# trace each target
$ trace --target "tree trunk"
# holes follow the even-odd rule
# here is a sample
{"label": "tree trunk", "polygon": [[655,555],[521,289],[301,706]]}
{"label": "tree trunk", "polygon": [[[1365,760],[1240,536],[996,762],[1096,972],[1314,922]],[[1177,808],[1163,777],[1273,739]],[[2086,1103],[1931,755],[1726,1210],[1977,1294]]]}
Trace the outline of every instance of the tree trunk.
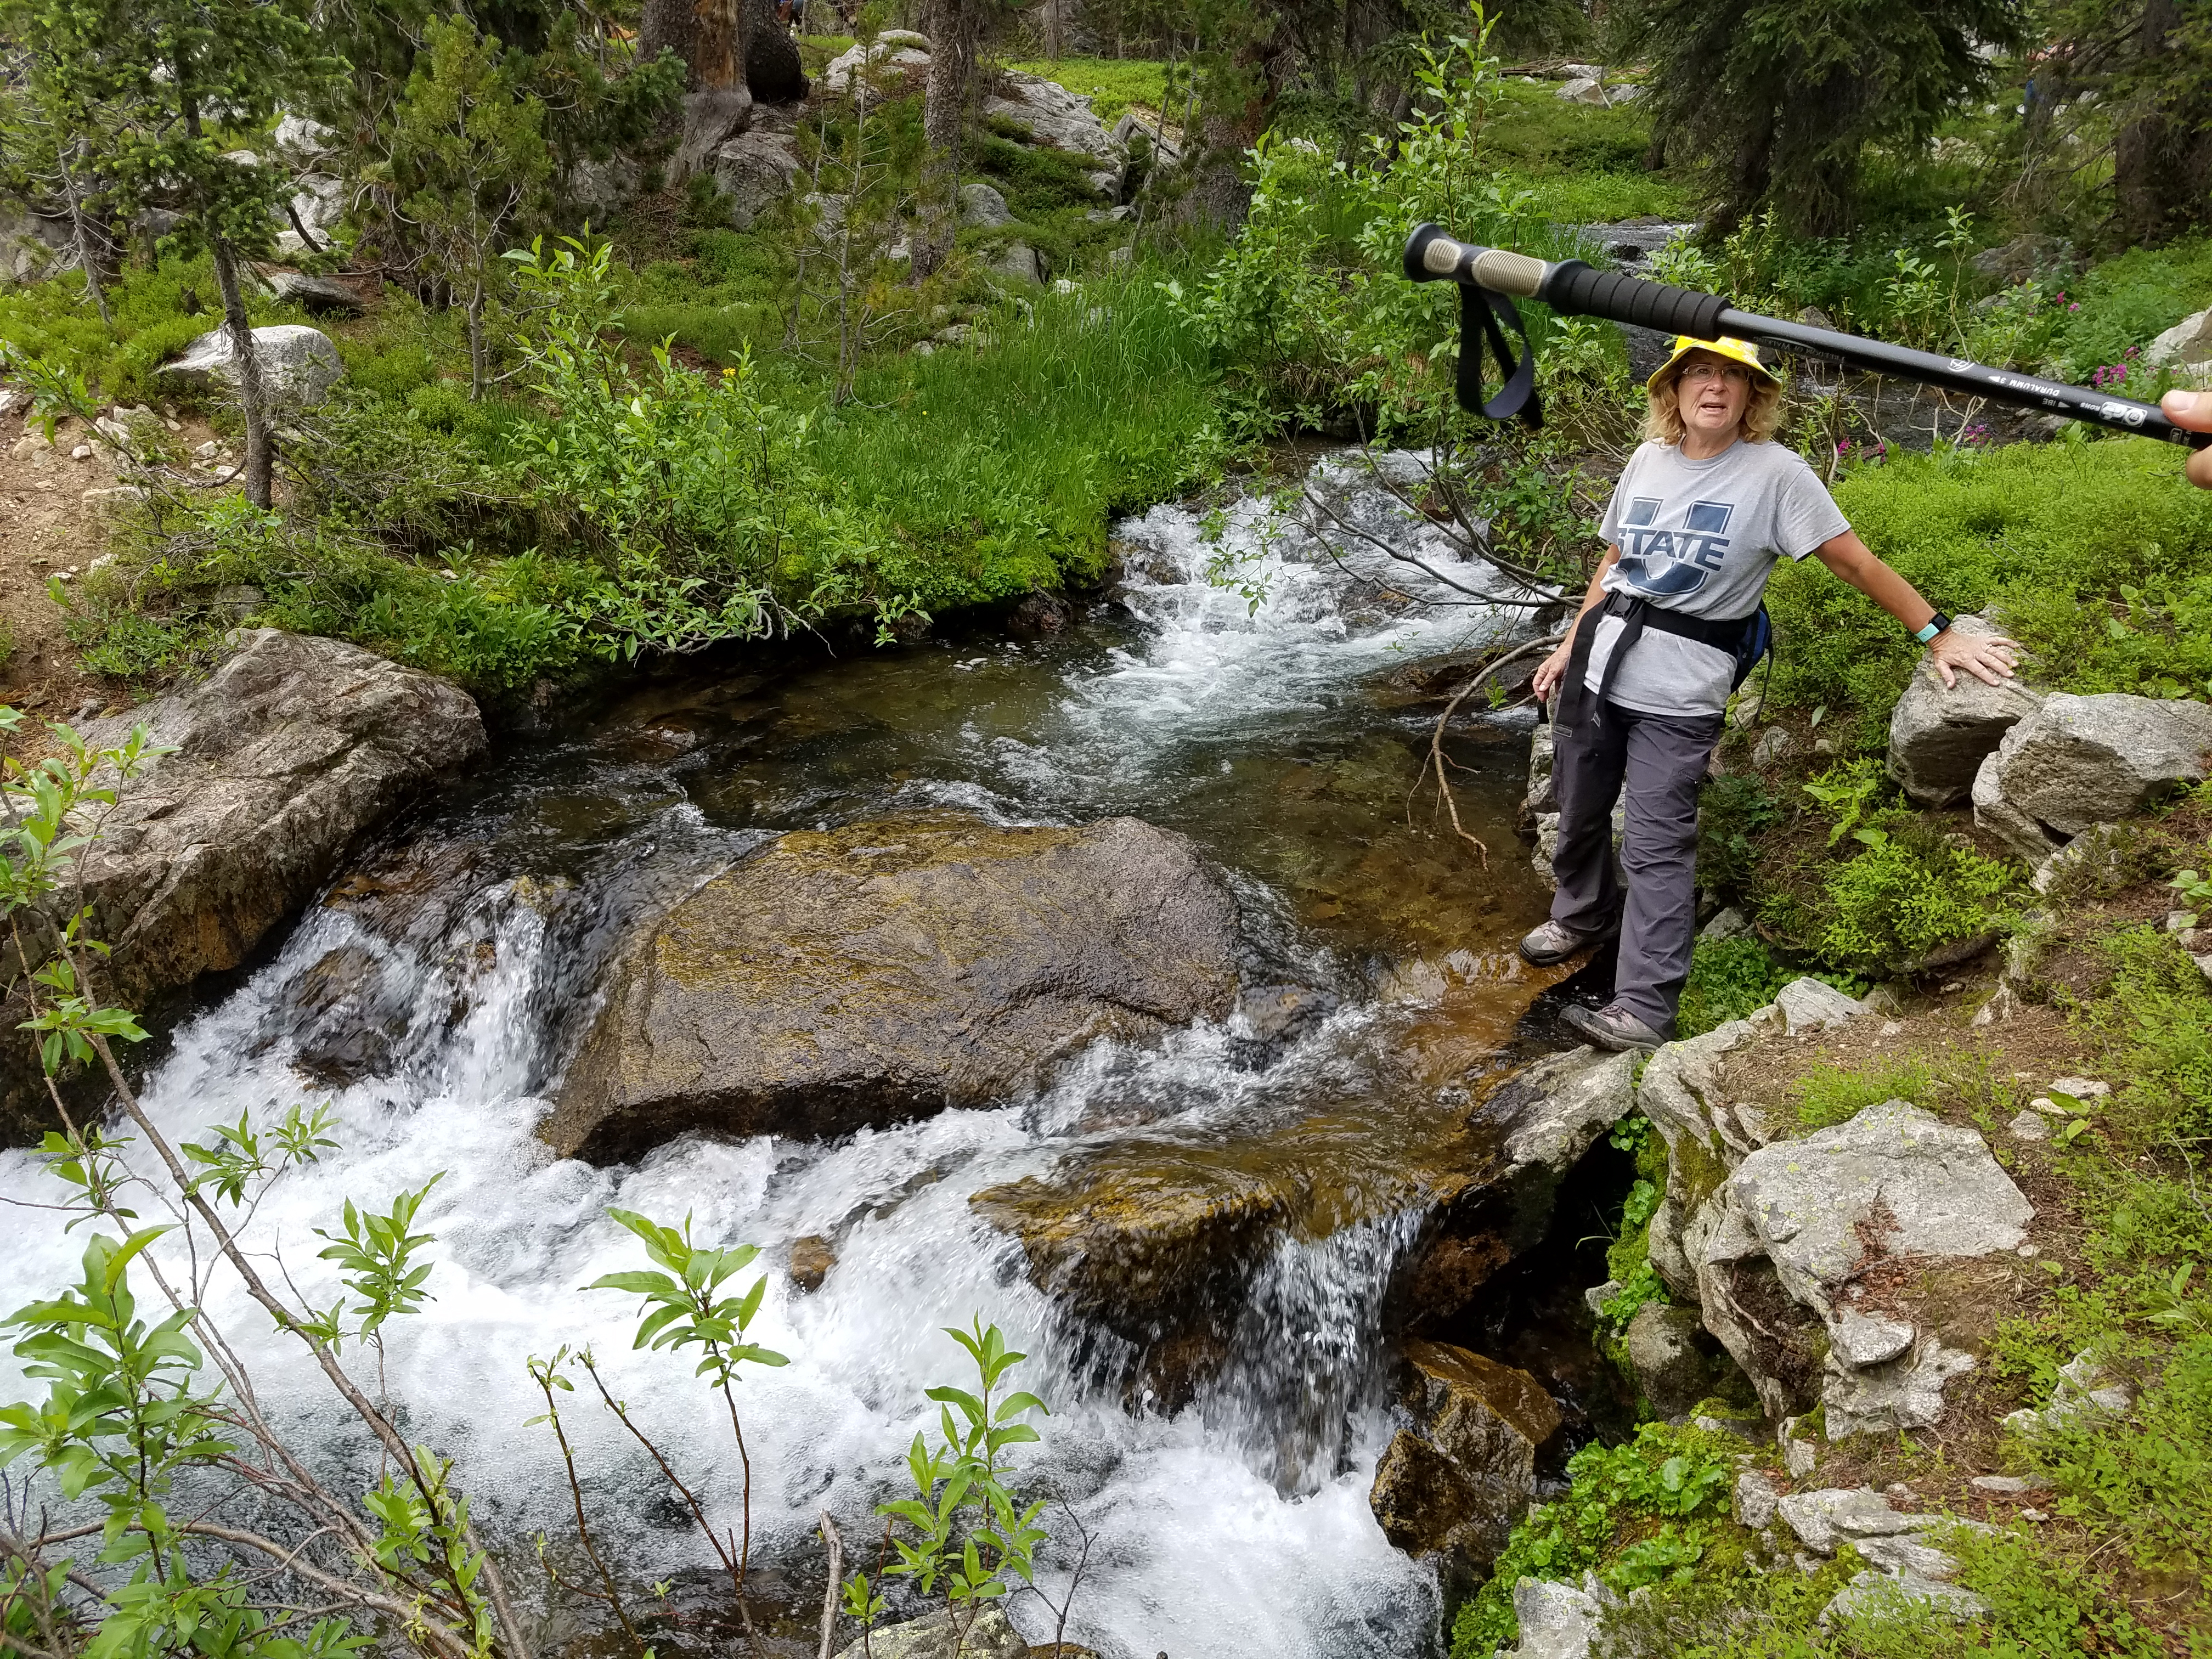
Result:
{"label": "tree trunk", "polygon": [[2175,38],[2182,20],[2179,0],[2147,0],[2136,32],[2133,69],[2137,85],[2145,88],[2135,113],[2116,132],[2114,148],[2114,180],[2118,230],[2126,243],[2151,245],[2163,242],[2204,215],[2204,112],[2181,89],[2189,84],[2177,61],[2181,50]]}
{"label": "tree trunk", "polygon": [[640,59],[647,64],[658,58],[664,51],[675,52],[687,66],[686,90],[696,89],[698,20],[692,0],[643,0],[638,44]]}
{"label": "tree trunk", "polygon": [[[2166,238],[2166,182],[2160,177],[2166,157],[2166,112],[2148,100],[2112,137],[2112,196],[2119,210],[2119,234],[2131,243],[2151,243]],[[2167,41],[2182,17],[2177,0],[2148,0],[2135,30],[2135,58],[2138,76],[2167,53]]]}
{"label": "tree trunk", "polygon": [[963,118],[975,51],[976,0],[930,0],[928,17],[931,58],[925,82],[924,138],[927,148],[921,194],[922,220],[914,240],[911,268],[917,280],[929,275],[942,264],[952,245],[956,223]]}
{"label": "tree trunk", "polygon": [[747,0],[748,21],[744,63],[746,83],[755,102],[781,104],[805,99],[810,88],[796,42],[775,13],[775,0]]}
{"label": "tree trunk", "polygon": [[88,289],[103,326],[112,328],[112,319],[106,296],[92,228],[75,176],[66,155],[58,155],[78,257]]}
{"label": "tree trunk", "polygon": [[486,357],[483,324],[486,287],[479,275],[474,281],[465,310],[465,319],[471,370],[470,400],[473,403],[481,402],[486,378]]}
{"label": "tree trunk", "polygon": [[239,278],[235,255],[227,238],[218,235],[208,239],[213,264],[222,296],[226,325],[239,377],[239,394],[246,427],[244,488],[250,502],[265,511],[272,506],[274,442],[270,423],[266,386],[254,344]]}
{"label": "tree trunk", "polygon": [[1223,93],[1209,88],[1206,109],[1198,123],[1200,143],[1192,189],[1182,203],[1180,216],[1228,233],[1242,226],[1249,210],[1252,189],[1242,173],[1243,155],[1267,129],[1291,67],[1291,45],[1284,22],[1278,17],[1266,35],[1251,37],[1238,49],[1231,75],[1235,83]]}

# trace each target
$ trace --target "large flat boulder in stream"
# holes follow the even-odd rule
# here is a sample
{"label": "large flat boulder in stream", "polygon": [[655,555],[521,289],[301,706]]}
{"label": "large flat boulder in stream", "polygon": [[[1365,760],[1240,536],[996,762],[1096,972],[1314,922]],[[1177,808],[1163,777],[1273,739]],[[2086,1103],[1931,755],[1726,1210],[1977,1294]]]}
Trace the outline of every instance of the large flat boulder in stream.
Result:
{"label": "large flat boulder in stream", "polygon": [[708,882],[651,925],[628,948],[541,1136],[562,1156],[617,1159],[687,1131],[829,1138],[957,1106],[983,1106],[1033,1085],[1049,1063],[1103,1036],[1143,1036],[1227,1011],[1236,992],[1237,910],[1226,890],[1183,837],[1129,817],[1068,828],[1005,827],[955,815],[913,815],[787,835]]}

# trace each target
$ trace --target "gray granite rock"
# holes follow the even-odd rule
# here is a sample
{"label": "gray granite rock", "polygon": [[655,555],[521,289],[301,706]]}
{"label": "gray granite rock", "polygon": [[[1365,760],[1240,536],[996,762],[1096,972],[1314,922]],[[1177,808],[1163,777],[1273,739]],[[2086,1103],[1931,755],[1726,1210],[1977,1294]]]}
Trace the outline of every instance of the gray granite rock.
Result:
{"label": "gray granite rock", "polygon": [[2009,730],[1976,775],[1973,793],[1977,820],[2007,839],[2031,847],[2039,836],[2055,846],[2100,823],[2128,817],[2205,777],[2207,750],[2212,750],[2212,706],[2189,700],[2158,700],[2117,693],[2081,696],[2057,692]]}
{"label": "gray granite rock", "polygon": [[[334,343],[319,330],[298,324],[255,327],[250,333],[266,386],[276,401],[311,406],[319,404],[345,370]],[[182,356],[156,371],[158,377],[170,387],[201,391],[236,386],[238,373],[228,330],[216,329],[193,339]]]}
{"label": "gray granite rock", "polygon": [[[2039,707],[2042,698],[2015,679],[1991,687],[1971,674],[1958,673],[1956,684],[1946,689],[1931,653],[1923,651],[1909,684],[1893,710],[1887,754],[1887,772],[1916,802],[1937,808],[1952,806],[1968,798],[1981,761],[1995,751],[2006,732]],[[2002,630],[1982,617],[1965,616],[1954,620],[1954,629],[1963,634],[1992,635]]]}

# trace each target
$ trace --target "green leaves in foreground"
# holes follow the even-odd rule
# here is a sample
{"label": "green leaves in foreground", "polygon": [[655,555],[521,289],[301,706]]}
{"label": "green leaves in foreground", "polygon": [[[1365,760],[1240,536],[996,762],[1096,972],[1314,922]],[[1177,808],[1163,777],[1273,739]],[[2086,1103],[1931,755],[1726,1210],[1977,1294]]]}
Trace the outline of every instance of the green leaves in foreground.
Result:
{"label": "green leaves in foreground", "polygon": [[[434,1235],[410,1232],[420,1206],[443,1176],[442,1170],[421,1189],[398,1194],[388,1215],[362,1213],[349,1199],[344,1206],[343,1236],[316,1228],[316,1235],[330,1242],[318,1256],[338,1263],[346,1288],[361,1298],[351,1310],[362,1321],[353,1334],[361,1340],[372,1339],[387,1317],[414,1313],[428,1297],[425,1286],[432,1264],[414,1262],[415,1252],[434,1241]],[[333,1345],[341,1339],[336,1305],[313,1332]]]}
{"label": "green leaves in foreground", "polygon": [[699,1346],[704,1352],[694,1375],[712,1375],[719,1386],[734,1381],[738,1365],[746,1362],[779,1368],[787,1364],[787,1356],[742,1339],[763,1300],[767,1281],[765,1273],[741,1296],[718,1295],[723,1284],[757,1260],[759,1251],[749,1244],[710,1249],[692,1243],[689,1215],[681,1231],[661,1225],[636,1212],[611,1207],[606,1213],[644,1242],[648,1256],[665,1272],[636,1271],[605,1274],[585,1288],[619,1290],[644,1297],[646,1306],[632,1346],[658,1349]]}
{"label": "green leaves in foreground", "polygon": [[[950,1607],[1006,1596],[1013,1579],[1031,1582],[1034,1552],[1049,1535],[1034,1524],[1043,1506],[1042,1500],[1021,1508],[1006,1481],[1001,1454],[1012,1445],[1038,1441],[1036,1430],[1015,1419],[1046,1408],[1035,1395],[1018,1391],[994,1403],[994,1393],[1004,1376],[1027,1356],[1008,1349],[997,1327],[983,1328],[978,1316],[970,1331],[945,1328],[975,1364],[980,1386],[974,1391],[944,1385],[925,1390],[940,1407],[941,1443],[933,1449],[918,1431],[908,1453],[908,1469],[916,1496],[881,1504],[878,1512],[905,1523],[906,1535],[891,1534],[899,1559],[885,1571],[913,1580],[925,1595],[936,1593],[940,1582]],[[848,1611],[866,1607],[876,1601],[866,1575],[856,1575],[845,1591]]]}

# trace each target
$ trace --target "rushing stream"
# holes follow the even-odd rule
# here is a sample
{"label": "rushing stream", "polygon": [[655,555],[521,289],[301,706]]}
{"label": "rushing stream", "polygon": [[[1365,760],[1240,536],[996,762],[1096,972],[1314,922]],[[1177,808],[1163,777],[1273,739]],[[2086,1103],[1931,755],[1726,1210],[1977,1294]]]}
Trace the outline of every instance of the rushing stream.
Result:
{"label": "rushing stream", "polygon": [[[1389,1421],[1375,1340],[1382,1289],[1419,1218],[1377,1215],[1322,1239],[1283,1238],[1254,1283],[1225,1371],[1178,1412],[1130,1408],[1095,1339],[1029,1284],[1018,1245],[973,1214],[969,1194],[1123,1138],[1439,1088],[1499,1060],[1534,990],[1509,951],[1543,902],[1513,827],[1527,726],[1504,714],[1455,746],[1462,817],[1492,849],[1486,869],[1410,793],[1435,710],[1372,690],[1394,667],[1478,643],[1496,620],[1406,603],[1407,572],[1378,596],[1248,502],[1228,531],[1267,589],[1256,605],[1204,580],[1214,548],[1190,512],[1163,507],[1127,524],[1122,598],[1047,640],[928,643],[772,678],[662,678],[554,736],[523,743],[402,827],[305,915],[250,977],[182,1026],[146,1093],[173,1135],[304,1100],[333,1101],[343,1150],[278,1184],[253,1224],[310,1302],[337,1294],[312,1229],[443,1173],[423,1212],[437,1266],[426,1311],[389,1328],[388,1377],[412,1437],[449,1451],[500,1535],[565,1534],[567,1493],[523,1358],[589,1344],[644,1424],[698,1471],[720,1514],[736,1514],[736,1459],[689,1362],[630,1352],[635,1298],[578,1288],[641,1255],[602,1212],[614,1204],[763,1249],[769,1289],[755,1334],[793,1362],[743,1383],[763,1588],[798,1605],[819,1593],[815,1512],[827,1507],[864,1540],[915,1431],[935,1422],[924,1388],[963,1378],[963,1358],[938,1328],[982,1313],[1033,1355],[1018,1377],[1052,1405],[1032,1478],[1067,1500],[1094,1541],[1070,1632],[1117,1658],[1416,1655],[1433,1647],[1437,1594],[1431,1576],[1386,1545],[1366,1494]],[[1231,874],[1245,915],[1247,981],[1326,986],[1341,1000],[1317,1028],[1261,1053],[1234,1021],[1079,1055],[1042,1095],[820,1146],[684,1139],[623,1168],[555,1161],[532,1133],[610,953],[629,924],[771,833],[929,805],[1024,823],[1133,814],[1188,834]],[[635,1449],[580,1393],[566,1413],[624,1568],[696,1588],[706,1553]],[[218,1273],[208,1300],[249,1356],[264,1395],[313,1444],[353,1443],[321,1379]],[[34,1211],[12,1211],[0,1304],[12,1308],[66,1281],[82,1240]],[[811,1295],[782,1270],[792,1240],[830,1238],[836,1263]],[[0,1194],[39,1201],[53,1191],[25,1153],[0,1153]],[[1435,538],[1364,489],[1351,510],[1396,540]],[[1032,1638],[1050,1630],[1034,1602],[1012,1609]],[[543,1601],[526,1548],[516,1570]]]}

